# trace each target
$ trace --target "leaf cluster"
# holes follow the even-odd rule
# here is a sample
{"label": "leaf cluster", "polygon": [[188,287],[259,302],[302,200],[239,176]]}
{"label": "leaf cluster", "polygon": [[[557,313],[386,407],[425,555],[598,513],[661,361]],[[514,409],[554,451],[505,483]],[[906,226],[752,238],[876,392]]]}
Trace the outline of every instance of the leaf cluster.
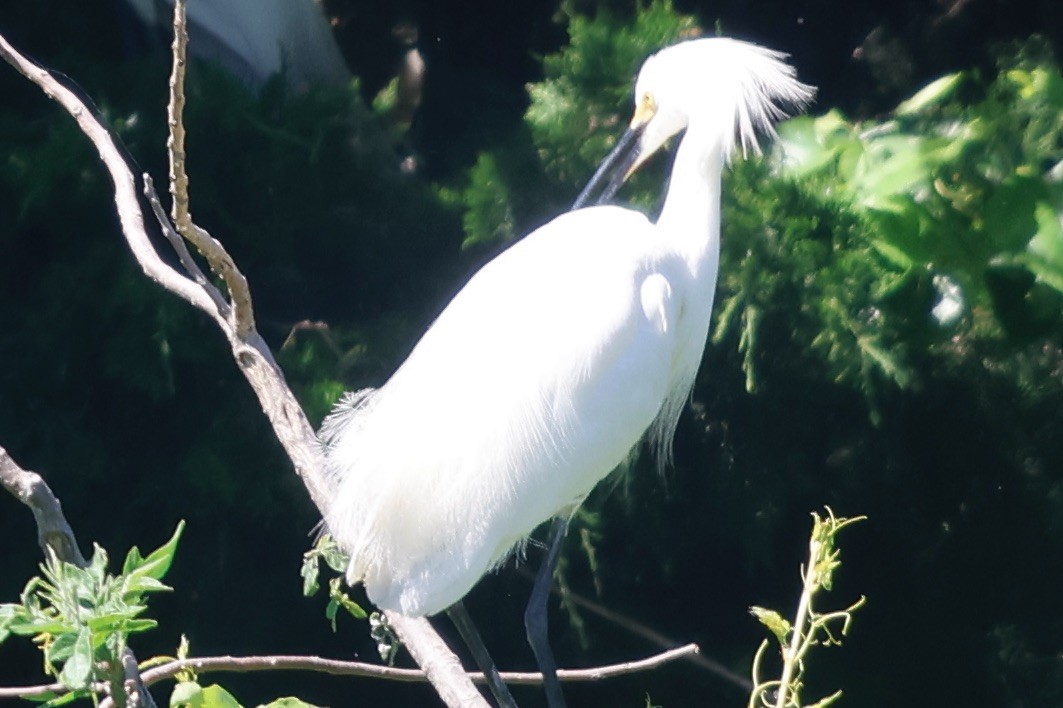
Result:
{"label": "leaf cluster", "polygon": [[343,575],[349,563],[349,559],[336,542],[327,534],[321,534],[313,548],[304,554],[300,573],[303,579],[303,594],[307,597],[314,595],[320,589],[319,580],[322,562],[334,572],[339,574],[329,579],[329,601],[326,606],[325,614],[335,632],[337,628],[336,620],[341,608],[357,620],[366,619],[368,615],[363,608],[351,599],[347,593],[343,591]]}
{"label": "leaf cluster", "polygon": [[944,76],[898,106],[891,119],[869,123],[850,122],[836,111],[793,119],[780,127],[781,144],[775,155],[775,181],[758,174],[757,187],[733,180],[721,283],[726,298],[715,336],[719,339],[738,321],[746,327],[739,339],[752,383],[750,344],[756,339],[749,322],[768,308],[790,312],[795,336],[823,359],[835,381],[855,386],[867,394],[874,419],[876,382],[889,381],[901,388],[916,385],[925,366],[954,369],[992,349],[1017,384],[1040,364],[1023,356],[1022,346],[1037,341],[1058,350],[1063,308],[1063,230],[1060,225],[1063,191],[1059,182],[1063,153],[1063,75],[1035,40],[1004,60],[994,80],[985,83],[973,72]]}
{"label": "leaf cluster", "polygon": [[147,595],[172,589],[160,582],[171,566],[184,526],[181,521],[170,540],[144,558],[136,546],[128,552],[119,575],[107,573],[108,553],[97,544],[91,560],[85,568],[59,559],[51,549],[41,568],[42,573],[27,583],[18,603],[0,604],[0,642],[12,635],[32,637],[43,653],[45,674],[56,677],[71,692],[50,699],[48,705],[59,705],[94,693],[93,684],[122,675],[121,659],[130,636],[153,629],[157,621],[142,617],[147,608]]}

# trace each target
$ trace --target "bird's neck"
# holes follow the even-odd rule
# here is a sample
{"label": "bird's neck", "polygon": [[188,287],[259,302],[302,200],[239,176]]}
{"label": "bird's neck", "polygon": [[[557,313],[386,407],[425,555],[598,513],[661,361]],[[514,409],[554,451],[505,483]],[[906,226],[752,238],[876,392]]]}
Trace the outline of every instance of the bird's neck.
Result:
{"label": "bird's neck", "polygon": [[658,227],[672,242],[671,246],[681,253],[695,275],[712,272],[714,278],[719,256],[721,174],[723,167],[722,143],[717,131],[692,125],[683,137],[678,148],[664,205],[657,222]]}

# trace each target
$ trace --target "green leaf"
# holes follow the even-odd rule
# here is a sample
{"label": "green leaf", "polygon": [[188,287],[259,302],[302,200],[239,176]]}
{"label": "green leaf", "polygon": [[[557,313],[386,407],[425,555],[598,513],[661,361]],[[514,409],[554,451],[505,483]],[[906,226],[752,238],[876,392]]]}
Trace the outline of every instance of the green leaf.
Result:
{"label": "green leaf", "polygon": [[785,644],[792,628],[790,623],[776,611],[756,606],[749,607],[749,612],[763,624],[776,638],[781,646]]}
{"label": "green leaf", "polygon": [[88,628],[94,633],[109,632],[123,623],[131,620],[135,613],[127,612],[114,612],[90,618],[87,623]]}
{"label": "green leaf", "polygon": [[1046,192],[1042,179],[1012,175],[996,187],[986,201],[983,210],[983,227],[990,242],[996,248],[1007,251],[1016,252],[1025,249],[1031,238],[1038,229],[1039,224],[1035,217],[1035,207]]}
{"label": "green leaf", "polygon": [[73,631],[57,635],[54,640],[48,647],[46,651],[46,659],[47,663],[54,665],[60,664],[66,661],[73,653],[75,645],[79,635]]}
{"label": "green leaf", "polygon": [[204,687],[195,682],[183,682],[176,685],[170,699],[170,708],[241,708],[241,705],[232,694],[217,684]]}
{"label": "green leaf", "polygon": [[[178,524],[174,533],[168,541],[139,562],[133,557],[132,566],[125,571],[129,575],[145,576],[160,581],[168,571],[171,565],[181,536],[185,527],[185,523],[182,519]],[[132,549],[126,560],[127,565],[131,563],[131,559],[134,555]],[[135,556],[140,556],[138,551]]]}
{"label": "green leaf", "polygon": [[832,110],[820,117],[799,116],[786,121],[778,126],[779,144],[787,174],[793,177],[804,177],[821,171],[826,172],[830,166],[846,164],[838,170],[847,176],[863,150],[863,146],[855,136],[853,127],[838,110]]}
{"label": "green leaf", "polygon": [[195,682],[187,681],[176,684],[171,694],[169,705],[172,707],[181,706],[189,704],[196,700],[203,690],[202,686]]}
{"label": "green leaf", "polygon": [[94,660],[92,647],[91,632],[87,627],[83,627],[79,632],[73,646],[72,653],[65,663],[58,679],[65,685],[75,689],[86,688],[89,684],[93,671],[93,664]]}
{"label": "green leaf", "polygon": [[75,627],[72,623],[56,620],[49,620],[42,618],[34,618],[27,616],[23,618],[17,618],[10,623],[8,628],[11,633],[20,636],[32,636],[42,634],[51,634],[56,635],[74,631]]}
{"label": "green leaf", "polygon": [[10,603],[6,604],[0,604],[0,644],[12,633],[9,628],[19,616],[25,613],[25,609],[21,605]]}
{"label": "green leaf", "polygon": [[141,633],[155,628],[158,624],[157,620],[145,619],[136,619],[126,622],[122,629],[125,633],[130,634]]}
{"label": "green leaf", "polygon": [[134,619],[135,615],[147,609],[143,606],[139,606],[128,612],[112,613],[92,618],[88,621],[87,625],[94,634],[107,634],[119,631],[131,634],[150,630],[157,626],[157,621],[149,619]]}
{"label": "green leaf", "polygon": [[275,700],[267,704],[260,704],[257,708],[321,708],[317,705],[307,703],[295,697],[283,697]]}
{"label": "green leaf", "polygon": [[123,564],[122,574],[127,575],[133,572],[145,562],[137,546],[133,546],[128,552]]}
{"label": "green leaf", "polygon": [[325,536],[326,542],[319,544],[321,556],[332,570],[339,573],[345,572],[349,562],[349,557],[342,551],[337,543],[332,538]]}
{"label": "green leaf", "polygon": [[921,217],[924,208],[908,195],[897,195],[881,201],[873,208],[867,210],[866,214],[875,234],[880,236],[870,243],[875,249],[892,263],[903,270],[923,265],[932,260],[932,253],[929,245],[922,236]]}
{"label": "green leaf", "polygon": [[920,137],[908,135],[894,135],[877,138],[869,143],[867,151],[858,168],[858,172],[853,189],[865,206],[874,207],[896,195],[910,193],[918,186],[930,184],[930,173],[923,153],[924,141]]}
{"label": "green leaf", "polygon": [[920,90],[913,96],[899,104],[895,110],[896,116],[907,116],[923,112],[930,108],[942,103],[952,96],[964,77],[963,73],[954,73],[940,78],[932,82]]}
{"label": "green leaf", "polygon": [[152,592],[167,592],[172,591],[171,587],[148,575],[142,575],[136,573],[126,577],[125,581],[124,594],[138,597],[142,594]]}
{"label": "green leaf", "polygon": [[337,632],[337,624],[336,619],[338,614],[339,604],[338,599],[332,596],[326,606],[325,615],[331,626],[334,633]]}
{"label": "green leaf", "polygon": [[92,696],[91,691],[85,690],[73,690],[57,697],[51,698],[43,704],[44,708],[54,708],[59,706],[66,705],[80,699]]}
{"label": "green leaf", "polygon": [[303,596],[309,597],[315,594],[320,588],[318,580],[320,572],[319,563],[319,554],[312,551],[305,554],[300,572],[300,574],[303,579]]}
{"label": "green leaf", "polygon": [[241,705],[232,694],[217,684],[213,684],[203,688],[202,692],[199,694],[201,702],[193,705],[197,707],[208,708],[242,708]]}
{"label": "green leaf", "polygon": [[343,577],[336,577],[330,580],[330,597],[337,602],[351,615],[356,619],[365,619],[368,615],[359,605],[350,599],[348,595],[340,590],[341,585],[343,581]]}
{"label": "green leaf", "polygon": [[1036,233],[1029,243],[1027,253],[1024,259],[1025,263],[1038,280],[1063,293],[1063,225],[1060,220],[1060,215],[1051,204],[1040,202],[1035,206]]}
{"label": "green leaf", "polygon": [[87,579],[95,585],[99,585],[103,580],[106,574],[109,557],[105,549],[95,542],[93,545],[94,551],[88,567],[84,569],[87,574]]}

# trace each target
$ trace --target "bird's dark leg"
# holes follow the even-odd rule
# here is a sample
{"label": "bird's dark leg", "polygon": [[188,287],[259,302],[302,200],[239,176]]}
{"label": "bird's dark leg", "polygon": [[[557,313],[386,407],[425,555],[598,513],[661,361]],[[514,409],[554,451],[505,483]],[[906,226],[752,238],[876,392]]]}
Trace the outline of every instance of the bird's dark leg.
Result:
{"label": "bird's dark leg", "polygon": [[502,680],[500,675],[469,615],[461,600],[449,607],[447,613],[471,651],[478,666],[485,676],[490,690],[501,708],[518,708],[508,688]]}
{"label": "bird's dark leg", "polygon": [[557,677],[557,668],[548,640],[547,604],[562,543],[567,533],[569,521],[567,517],[555,517],[551,527],[549,543],[546,557],[536,577],[531,595],[525,613],[525,623],[528,641],[538,662],[543,678],[543,682],[548,704],[552,708],[564,708],[565,704],[563,693]]}

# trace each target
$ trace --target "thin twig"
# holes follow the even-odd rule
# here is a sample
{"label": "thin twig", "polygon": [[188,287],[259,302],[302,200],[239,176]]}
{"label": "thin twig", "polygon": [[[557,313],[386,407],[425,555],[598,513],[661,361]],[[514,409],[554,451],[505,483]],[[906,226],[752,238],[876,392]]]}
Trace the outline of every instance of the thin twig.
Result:
{"label": "thin twig", "polygon": [[[230,656],[195,658],[175,661],[144,671],[142,675],[146,684],[151,685],[169,678],[184,670],[191,668],[197,673],[224,672],[244,673],[261,671],[286,670],[307,671],[337,675],[368,676],[404,682],[423,682],[427,680],[424,672],[417,669],[403,669],[361,662],[343,661],[312,656],[296,656],[277,655],[265,656],[234,657]],[[658,668],[668,663],[698,653],[697,645],[689,644],[638,660],[582,669],[562,669],[558,671],[559,679],[566,682],[593,682]],[[542,683],[542,675],[537,672],[500,672],[504,682],[520,685],[536,685]],[[475,683],[484,684],[486,680],[481,672],[467,672],[467,676]]]}
{"label": "thin twig", "polygon": [[163,234],[177,254],[182,265],[188,275],[207,292],[214,302],[218,310],[223,316],[228,317],[230,313],[230,308],[222,293],[210,280],[202,270],[188,249],[185,241],[176,231],[165,213],[151,176],[145,173],[142,177],[144,184],[143,190]]}
{"label": "thin twig", "polygon": [[[241,657],[227,656],[193,658],[172,661],[143,671],[141,675],[145,685],[151,686],[172,678],[183,671],[191,669],[200,674],[220,672],[247,673],[266,671],[305,671],[341,676],[363,676],[402,682],[427,682],[425,671],[417,669],[403,669],[362,662],[343,661],[313,656],[270,655]],[[696,644],[689,644],[638,660],[582,669],[560,669],[557,676],[561,681],[570,683],[599,681],[658,668],[671,662],[697,654],[699,650]],[[18,688],[0,688],[0,698],[26,698],[54,693],[59,694],[66,690],[60,683]],[[502,672],[501,677],[507,683],[517,685],[537,685],[543,682],[539,672]],[[478,684],[486,683],[481,672],[467,672],[468,679]]]}
{"label": "thin twig", "polygon": [[[0,687],[0,700],[15,699],[41,699],[47,696],[58,696],[69,692],[70,688],[61,683],[56,683],[17,687]],[[98,682],[89,687],[96,694],[105,694],[109,689],[107,682]]]}
{"label": "thin twig", "polygon": [[211,268],[225,283],[232,300],[232,321],[237,339],[245,342],[255,331],[255,322],[250,290],[246,279],[224,247],[206,231],[193,222],[190,211],[189,182],[186,170],[185,133],[183,114],[185,103],[184,89],[188,39],[184,0],[175,3],[173,28],[174,38],[172,45],[172,72],[169,82],[170,98],[168,105],[169,138],[167,143],[170,169],[170,192],[173,200],[172,215],[176,229],[184,238],[188,239],[207,260]]}

